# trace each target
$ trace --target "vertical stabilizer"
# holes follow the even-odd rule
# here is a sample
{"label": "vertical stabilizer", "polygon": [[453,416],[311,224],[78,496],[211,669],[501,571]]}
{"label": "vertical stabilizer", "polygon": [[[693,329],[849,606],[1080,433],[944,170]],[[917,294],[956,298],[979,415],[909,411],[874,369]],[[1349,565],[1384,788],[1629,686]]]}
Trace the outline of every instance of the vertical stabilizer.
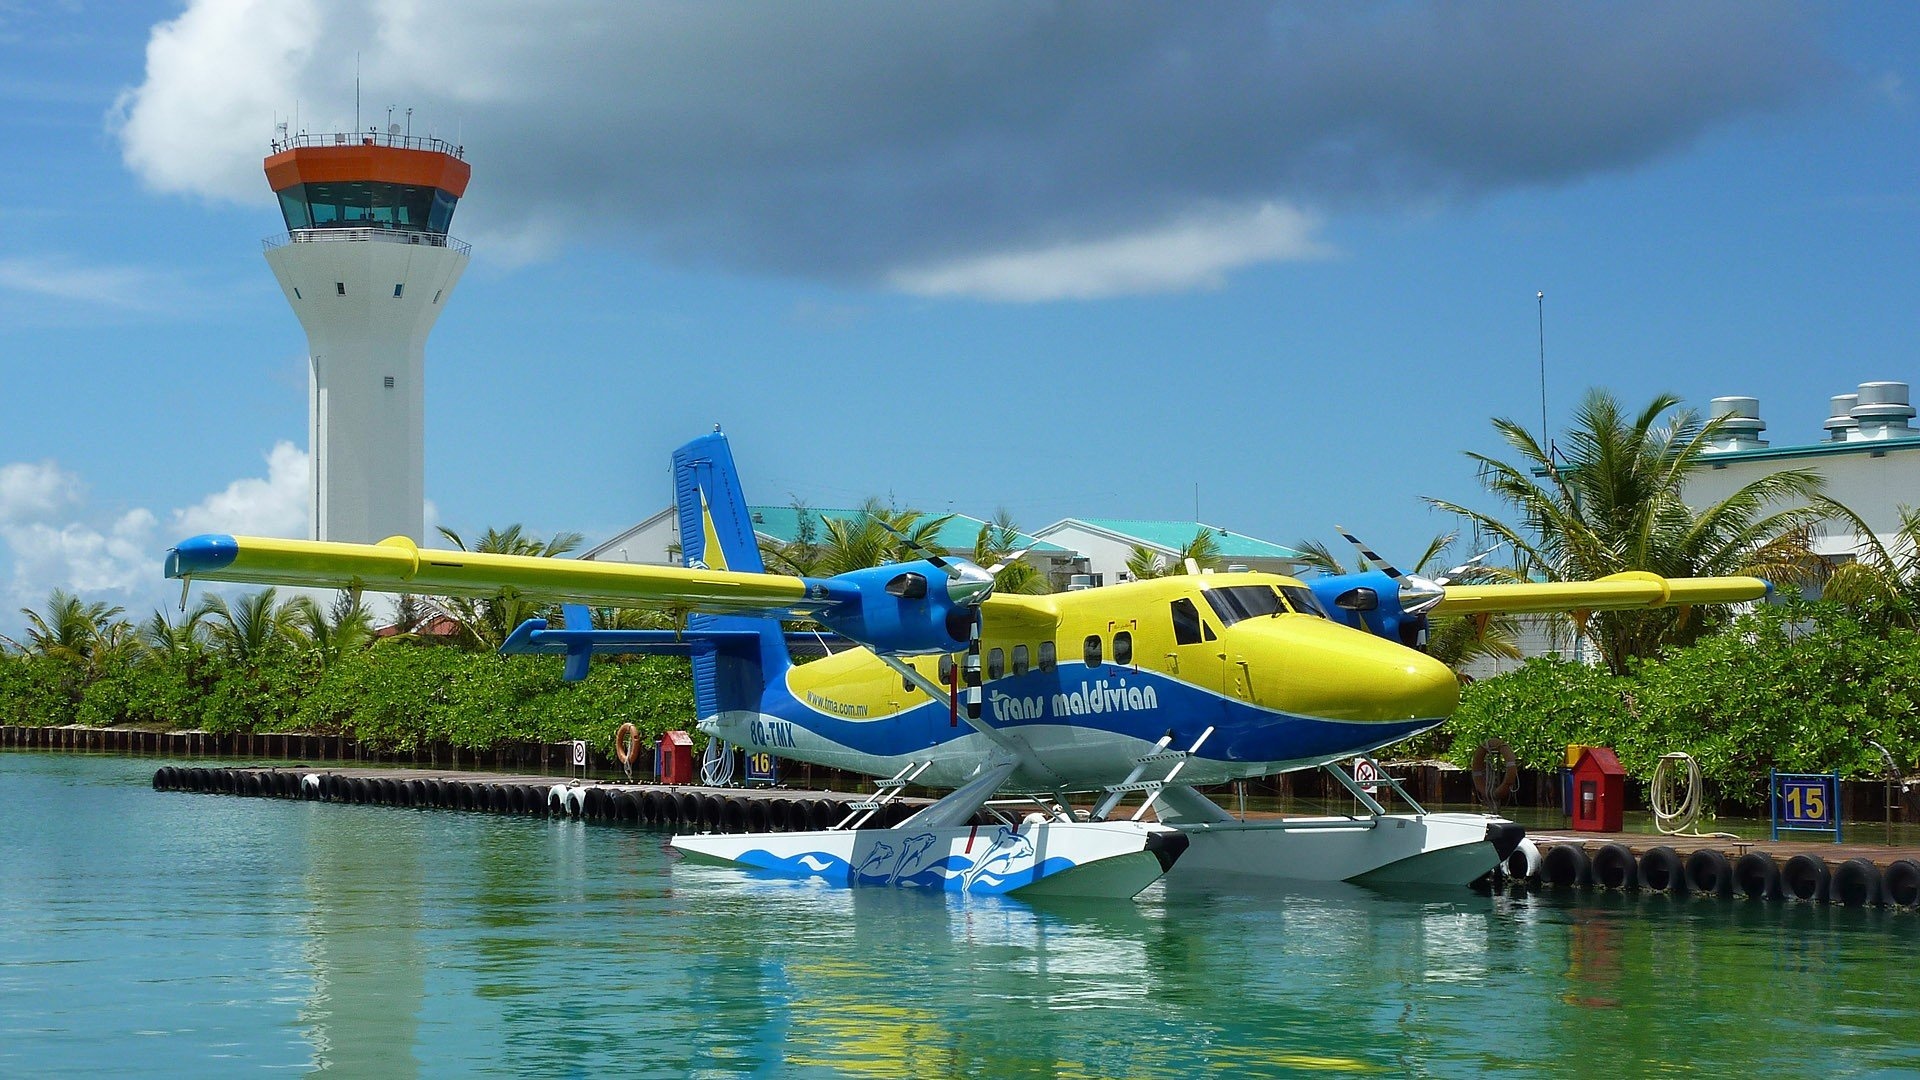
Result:
{"label": "vertical stabilizer", "polygon": [[[674,485],[683,563],[688,566],[744,572],[763,572],[764,567],[753,525],[726,437],[719,431],[688,442],[674,453]],[[696,647],[692,662],[698,718],[703,720],[721,712],[757,709],[766,683],[782,677],[790,662],[781,625],[776,619],[695,613],[688,617],[687,628]],[[752,630],[758,632],[758,647],[700,645],[699,632],[705,630]]]}

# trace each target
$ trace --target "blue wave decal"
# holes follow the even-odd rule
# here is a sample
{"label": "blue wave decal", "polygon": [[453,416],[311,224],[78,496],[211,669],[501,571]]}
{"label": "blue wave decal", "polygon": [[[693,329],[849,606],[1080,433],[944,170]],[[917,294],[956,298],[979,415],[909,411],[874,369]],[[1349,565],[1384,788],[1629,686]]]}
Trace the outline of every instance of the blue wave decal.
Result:
{"label": "blue wave decal", "polygon": [[[775,876],[800,879],[819,878],[833,883],[864,887],[905,887],[993,895],[1004,894],[1077,866],[1072,860],[1056,856],[1014,871],[1003,860],[991,855],[979,862],[955,855],[903,877],[890,872],[858,875],[847,861],[833,854],[813,850],[792,856],[780,856],[760,848],[740,853],[736,861],[755,870]],[[996,867],[1006,867],[1009,872],[997,872]]]}

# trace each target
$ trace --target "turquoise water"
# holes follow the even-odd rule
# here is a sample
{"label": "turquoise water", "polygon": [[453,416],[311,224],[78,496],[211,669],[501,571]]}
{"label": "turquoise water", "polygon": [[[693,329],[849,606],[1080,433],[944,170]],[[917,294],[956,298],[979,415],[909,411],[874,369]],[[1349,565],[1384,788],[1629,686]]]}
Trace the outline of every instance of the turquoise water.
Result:
{"label": "turquoise water", "polygon": [[1351,887],[1262,895],[1187,893],[1156,885],[1135,902],[1032,906],[1014,900],[814,887],[681,863],[663,850],[664,834],[622,826],[151,791],[155,759],[3,752],[0,774],[0,1075],[92,1074],[194,1076],[328,1069],[339,1075],[990,1076],[1403,1075],[1721,1073],[1920,1074],[1920,917],[1910,913],[1608,895],[1384,894]]}

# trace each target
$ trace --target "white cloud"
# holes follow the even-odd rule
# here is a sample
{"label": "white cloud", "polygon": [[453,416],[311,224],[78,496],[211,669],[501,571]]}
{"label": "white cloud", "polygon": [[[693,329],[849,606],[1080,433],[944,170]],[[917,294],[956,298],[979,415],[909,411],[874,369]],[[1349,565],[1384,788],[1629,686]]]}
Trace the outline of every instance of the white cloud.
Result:
{"label": "white cloud", "polygon": [[78,476],[61,469],[53,460],[36,463],[12,463],[0,466],[0,525],[32,522],[50,517],[78,502],[83,492]]}
{"label": "white cloud", "polygon": [[133,614],[174,602],[178,588],[161,576],[165,549],[180,538],[203,532],[228,532],[272,536],[306,535],[307,455],[290,443],[280,442],[266,455],[267,477],[239,479],[187,508],[171,511],[163,534],[157,514],[140,507],[103,522],[86,514],[81,480],[52,462],[0,464],[0,565],[10,561],[12,570],[2,590],[9,603],[0,614],[0,633],[18,627],[17,608],[38,608],[55,588],[126,607]]}
{"label": "white cloud", "polygon": [[[196,0],[177,18],[154,27],[146,50],[146,83],[122,95],[114,110],[127,164],[156,190],[243,201],[259,199],[263,190],[258,165],[277,110],[284,113],[300,100],[301,81],[318,75],[307,70],[321,39],[317,6],[312,0]],[[340,55],[326,54],[330,77],[341,79]]]}
{"label": "white cloud", "polygon": [[141,313],[173,313],[198,307],[202,298],[181,284],[177,276],[137,267],[109,265],[84,265],[61,259],[9,257],[0,259],[0,289],[44,299],[105,306]]}
{"label": "white cloud", "polygon": [[928,296],[958,296],[999,301],[1040,301],[1096,298],[1221,286],[1228,271],[1258,263],[1327,257],[1333,250],[1313,238],[1317,221],[1296,209],[1268,202],[1250,208],[1188,216],[1169,224],[1131,235],[979,256],[891,275],[891,284],[905,291]]}
{"label": "white cloud", "polygon": [[306,536],[308,525],[308,454],[287,441],[280,441],[267,455],[268,475],[264,478],[246,478],[233,481],[222,491],[208,496],[192,507],[175,511],[172,518],[176,538],[205,533],[224,533],[293,538]]}

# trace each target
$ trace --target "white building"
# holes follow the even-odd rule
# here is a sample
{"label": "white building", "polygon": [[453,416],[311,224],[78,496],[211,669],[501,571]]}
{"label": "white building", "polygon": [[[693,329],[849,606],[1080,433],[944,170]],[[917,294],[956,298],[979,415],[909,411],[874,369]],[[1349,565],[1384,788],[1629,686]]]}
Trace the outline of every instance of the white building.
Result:
{"label": "white building", "polygon": [[1180,553],[1203,531],[1211,535],[1220,554],[1219,569],[1260,570],[1292,575],[1298,573],[1305,557],[1298,550],[1200,522],[1134,519],[1066,518],[1036,531],[1035,536],[1080,553],[1086,561],[1087,586],[1098,586],[1130,580],[1127,563],[1137,545],[1153,552],[1169,566],[1178,564]]}

